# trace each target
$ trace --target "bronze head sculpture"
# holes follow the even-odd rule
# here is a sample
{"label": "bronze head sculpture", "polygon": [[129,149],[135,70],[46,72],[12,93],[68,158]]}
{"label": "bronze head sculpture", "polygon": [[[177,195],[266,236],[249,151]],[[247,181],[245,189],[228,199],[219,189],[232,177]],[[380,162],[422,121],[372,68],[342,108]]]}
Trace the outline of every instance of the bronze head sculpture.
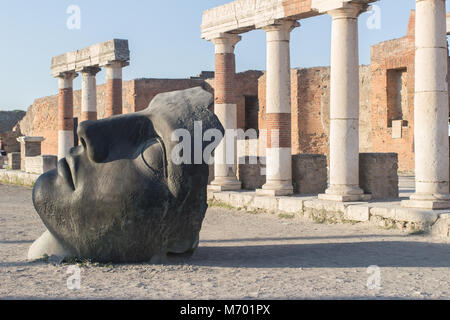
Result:
{"label": "bronze head sculpture", "polygon": [[[43,175],[38,180],[33,191],[33,202],[36,210],[50,233],[67,254],[102,262],[145,262],[170,253],[178,254],[192,252],[198,245],[200,231],[207,207],[208,163],[176,163],[171,158],[174,148],[180,143],[172,138],[174,131],[181,129],[193,134],[195,123],[202,123],[202,130],[217,129],[223,134],[223,128],[218,119],[208,108],[213,102],[213,96],[199,87],[186,90],[160,94],[154,98],[148,108],[143,111],[95,121],[87,121],[80,124],[78,131],[80,145],[72,149],[67,157],[59,161],[58,168]],[[46,248],[40,244],[36,250],[42,255]],[[206,149],[207,143],[202,141],[201,150]],[[194,140],[191,145],[194,151]]]}

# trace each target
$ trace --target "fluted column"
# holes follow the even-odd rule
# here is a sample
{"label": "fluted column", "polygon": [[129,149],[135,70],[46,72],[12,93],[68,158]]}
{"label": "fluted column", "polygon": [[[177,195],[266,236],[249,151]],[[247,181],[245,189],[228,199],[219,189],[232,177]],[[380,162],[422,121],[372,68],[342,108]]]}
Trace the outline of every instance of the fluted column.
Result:
{"label": "fluted column", "polygon": [[448,60],[446,29],[446,7],[445,0],[416,0],[415,42],[416,49],[415,56],[415,104],[414,108],[415,150],[416,192],[407,200],[402,202],[402,206],[429,209],[441,209],[450,208],[449,179],[449,151],[448,128],[448,117],[449,113],[447,68]]}
{"label": "fluted column", "polygon": [[73,104],[73,79],[78,76],[76,72],[64,72],[57,77],[59,86],[58,103],[58,159],[64,158],[72,147],[74,147],[74,139]]}
{"label": "fluted column", "polygon": [[211,183],[208,190],[217,191],[229,191],[241,189],[241,183],[237,178],[236,174],[237,168],[237,141],[235,136],[237,127],[237,108],[235,90],[235,56],[234,52],[235,46],[242,38],[237,35],[225,33],[211,40],[215,47],[215,69],[214,92],[215,103],[214,108],[215,113],[223,126],[225,130],[225,136],[219,145],[215,150],[214,157],[214,164],[215,178]]}
{"label": "fluted column", "polygon": [[267,130],[266,167],[266,184],[256,193],[275,196],[293,195],[292,174],[291,122],[291,92],[290,69],[290,32],[300,24],[296,21],[290,20],[283,20],[276,24],[261,28],[266,32],[267,52],[266,93],[266,118]]}
{"label": "fluted column", "polygon": [[98,67],[88,67],[81,70],[82,76],[82,95],[81,118],[81,122],[88,120],[97,120],[97,104],[96,75],[101,69]]}
{"label": "fluted column", "polygon": [[358,41],[358,17],[366,7],[360,4],[350,3],[341,8],[327,12],[332,19],[330,89],[330,184],[325,194],[319,195],[319,199],[347,202],[345,201],[354,201],[369,200],[371,195],[365,195],[359,184],[359,64]]}
{"label": "fluted column", "polygon": [[105,114],[105,118],[113,116],[122,114],[123,110],[122,101],[122,70],[125,64],[121,61],[114,61],[105,66],[106,72],[106,99]]}

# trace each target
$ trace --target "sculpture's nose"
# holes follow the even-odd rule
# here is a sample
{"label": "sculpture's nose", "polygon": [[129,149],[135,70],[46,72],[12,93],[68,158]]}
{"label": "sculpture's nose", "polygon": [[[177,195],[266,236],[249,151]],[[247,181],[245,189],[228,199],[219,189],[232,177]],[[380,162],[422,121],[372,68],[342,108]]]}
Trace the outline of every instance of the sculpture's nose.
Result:
{"label": "sculpture's nose", "polygon": [[88,156],[91,161],[98,163],[105,161],[107,159],[109,151],[109,140],[107,126],[106,122],[98,121],[83,121],[78,127],[77,133],[80,140],[80,142]]}

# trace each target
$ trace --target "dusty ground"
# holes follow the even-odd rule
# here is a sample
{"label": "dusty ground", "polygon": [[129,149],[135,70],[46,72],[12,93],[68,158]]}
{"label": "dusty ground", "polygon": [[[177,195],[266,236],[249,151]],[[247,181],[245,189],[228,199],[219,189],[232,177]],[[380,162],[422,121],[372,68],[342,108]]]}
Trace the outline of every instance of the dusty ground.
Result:
{"label": "dusty ground", "polygon": [[[191,259],[175,262],[169,265],[144,265],[81,266],[81,290],[72,291],[67,288],[68,266],[41,262],[27,262],[25,258],[28,247],[45,230],[31,203],[31,189],[0,185],[0,298],[59,298],[164,299],[260,299],[349,298],[354,299],[379,298],[450,299],[450,243],[422,236],[407,236],[397,231],[375,229],[364,224],[352,225],[323,225],[295,219],[285,219],[267,214],[256,215],[216,208],[209,208],[201,236],[202,241],[199,249]],[[379,266],[381,274],[381,289],[367,289],[369,275],[367,268],[373,265]]]}

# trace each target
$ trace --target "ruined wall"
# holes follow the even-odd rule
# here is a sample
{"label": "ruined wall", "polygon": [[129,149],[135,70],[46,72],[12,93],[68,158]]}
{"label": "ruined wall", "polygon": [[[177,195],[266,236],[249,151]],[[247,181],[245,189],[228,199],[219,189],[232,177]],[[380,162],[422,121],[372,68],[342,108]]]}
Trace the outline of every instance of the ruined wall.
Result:
{"label": "ruined wall", "polygon": [[[236,91],[235,91],[237,107],[237,128],[245,130],[246,124],[246,120],[245,105],[246,97],[258,97],[258,79],[263,75],[263,71],[249,70],[249,71],[238,73],[236,75],[235,81],[235,85]],[[214,86],[214,79],[210,78],[205,80],[207,84],[211,89],[210,91],[213,92]]]}
{"label": "ruined wall", "polygon": [[[292,149],[293,154],[303,153],[304,154],[322,154],[329,155],[330,98],[330,67],[316,67],[305,69],[291,69],[292,125]],[[370,66],[360,66],[360,148],[361,152],[368,152],[372,147],[371,134],[370,82]],[[259,96],[260,112],[259,116],[260,128],[265,128],[266,96],[266,81],[264,74],[259,81]]]}
{"label": "ruined wall", "polygon": [[[203,79],[137,79],[123,82],[123,113],[129,113],[143,110],[148,107],[149,103],[157,94],[167,92],[186,89],[199,86],[213,93],[213,79],[201,80]],[[47,97],[36,99],[33,104],[28,110],[26,115],[19,124],[22,135],[35,136],[44,136],[46,139],[42,144],[42,154],[49,155],[57,155],[58,134],[57,127],[57,109],[58,97],[55,95]],[[263,73],[256,70],[237,74],[237,90],[239,117],[239,123],[245,125],[245,95],[252,95],[257,96],[257,79]],[[97,86],[97,106],[98,118],[101,119],[105,116],[106,94],[106,86],[103,84]],[[79,118],[81,109],[81,89],[74,92],[74,118]]]}
{"label": "ruined wall", "polygon": [[[19,124],[22,134],[29,136],[43,136],[46,140],[42,142],[42,154],[47,155],[57,155],[58,134],[57,123],[57,111],[58,95],[52,96],[36,99],[33,104],[28,110],[26,115]],[[134,109],[133,85],[135,84],[131,81],[123,81],[123,105],[124,113],[132,112]],[[99,119],[103,118],[105,114],[106,96],[106,87],[103,83],[102,85],[97,86],[97,110]],[[81,89],[74,92],[74,118],[79,118],[81,110]]]}
{"label": "ruined wall", "polygon": [[[372,134],[372,152],[393,152],[399,154],[399,170],[403,172],[414,172],[414,82],[415,46],[414,35],[415,15],[413,10],[410,20],[407,35],[402,38],[380,43],[371,47],[371,76]],[[393,132],[392,120],[403,120],[400,136]],[[398,90],[393,90],[394,86]]]}
{"label": "ruined wall", "polygon": [[6,151],[7,153],[16,152],[20,151],[20,145],[17,139],[21,134],[19,129],[12,130],[25,115],[25,111],[0,111],[0,149]]}

